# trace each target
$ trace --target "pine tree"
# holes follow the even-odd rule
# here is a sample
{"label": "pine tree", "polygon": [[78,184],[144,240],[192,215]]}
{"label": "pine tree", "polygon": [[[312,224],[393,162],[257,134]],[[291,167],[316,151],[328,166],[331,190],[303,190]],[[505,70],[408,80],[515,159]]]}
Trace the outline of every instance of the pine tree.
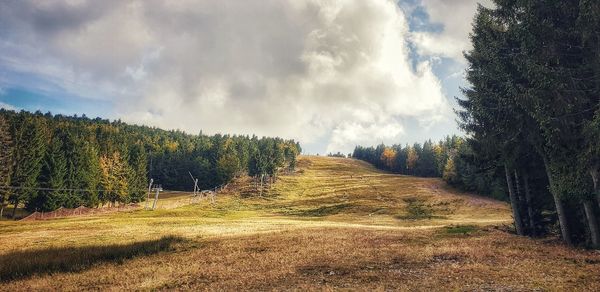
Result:
{"label": "pine tree", "polygon": [[288,141],[287,143],[286,141],[284,152],[285,160],[288,166],[288,170],[291,171],[295,170],[295,168],[297,163],[297,159],[298,153],[299,155],[297,144],[293,143],[293,141]]}
{"label": "pine tree", "polygon": [[28,116],[22,116],[17,120],[13,126],[13,136],[15,140],[14,163],[14,169],[12,179],[12,184],[19,187],[13,194],[11,200],[14,205],[13,214],[13,219],[19,203],[24,202],[28,210],[35,210],[35,206],[29,205],[30,199],[38,197],[38,191],[34,189],[39,188],[39,177],[41,172],[43,159],[45,154],[46,142],[46,130],[44,121],[40,118]]}
{"label": "pine tree", "polygon": [[[580,159],[578,154],[583,152],[585,147],[582,138],[583,125],[593,118],[593,110],[598,104],[598,78],[589,78],[598,74],[597,38],[586,44],[585,38],[586,32],[597,31],[598,24],[593,24],[597,29],[589,30],[579,22],[586,13],[585,5],[587,1],[570,0],[566,1],[540,1],[522,4],[520,13],[512,25],[512,29],[519,38],[522,50],[515,58],[514,63],[517,68],[529,82],[524,88],[522,99],[515,100],[534,120],[546,143],[540,148],[546,165],[548,178],[551,182],[551,190],[556,201],[578,201],[583,204],[585,210],[593,210],[584,206],[590,203],[589,195],[577,192],[568,192],[563,186],[568,179],[573,186],[576,182],[585,183],[584,179],[572,177],[573,172],[560,170],[568,168],[571,163]],[[556,203],[564,238],[569,244],[572,240],[567,238],[569,229],[566,217],[570,214]],[[586,163],[577,163],[577,168],[586,168]],[[591,231],[596,238],[600,238],[598,231]],[[588,214],[588,219],[595,219],[595,214]],[[584,172],[579,169],[575,173],[584,176]],[[594,223],[588,221],[588,226],[592,227]],[[586,187],[583,185],[577,185],[578,189]]]}
{"label": "pine tree", "polygon": [[600,207],[600,108],[596,113],[594,120],[590,121],[587,125],[585,131],[586,146],[586,150],[582,154],[582,159],[588,163],[589,173],[592,178],[593,188],[594,193],[599,207]]}
{"label": "pine tree", "polygon": [[454,184],[457,183],[457,177],[456,168],[454,163],[454,159],[455,158],[452,157],[448,158],[445,166],[443,172],[443,179],[450,184]]}
{"label": "pine tree", "polygon": [[[4,117],[0,115],[0,183],[0,187],[9,187],[11,183],[10,181],[12,173],[12,151],[13,153],[12,145],[13,143],[8,123]],[[8,198],[10,193],[9,189],[0,189],[0,221],[2,218],[4,209],[6,206]]]}
{"label": "pine tree", "polygon": [[147,159],[145,151],[141,143],[136,143],[132,148],[129,157],[129,162],[131,173],[129,176],[129,184],[130,188],[129,193],[131,203],[132,202],[140,202],[144,200],[145,190],[148,181],[147,174]]}
{"label": "pine tree", "polygon": [[231,180],[239,170],[239,161],[237,157],[234,153],[226,153],[218,159],[216,167],[217,175],[221,184],[225,183]]}
{"label": "pine tree", "polygon": [[[593,0],[582,0],[580,3],[580,16],[578,19],[578,24],[582,29],[582,40],[583,46],[587,48],[585,56],[585,64],[593,72],[593,76],[600,76],[600,36],[597,31],[600,31],[600,2]],[[596,111],[593,118],[585,122],[584,133],[584,150],[581,154],[581,160],[587,167],[593,183],[595,196],[598,206],[600,206],[600,99],[596,99]],[[590,96],[600,96],[600,78],[589,79]]]}
{"label": "pine tree", "polygon": [[416,169],[419,157],[415,147],[408,147],[407,150],[407,158],[406,165],[407,173],[410,174],[414,174]]}
{"label": "pine tree", "polygon": [[419,169],[419,176],[432,177],[437,175],[436,157],[434,149],[433,144],[430,139],[423,144],[421,155],[420,153],[419,158],[419,163],[418,161]]}
{"label": "pine tree", "polygon": [[216,172],[219,185],[225,183],[232,179],[237,174],[240,169],[240,161],[237,155],[236,149],[232,139],[227,138],[223,140],[223,141],[219,148],[219,154],[216,163]]}
{"label": "pine tree", "polygon": [[[19,193],[10,196],[11,200],[21,203],[26,202],[29,209],[51,209],[59,206],[58,202],[44,206],[44,202],[54,201],[54,194],[33,192],[31,185],[40,186],[59,185],[60,172],[53,179],[53,168],[62,169],[60,161],[64,158],[66,166],[66,173],[64,177],[64,188],[69,189],[60,200],[65,208],[74,208],[84,204],[89,207],[94,207],[109,200],[113,202],[139,201],[143,195],[139,190],[147,188],[148,168],[155,181],[170,189],[177,190],[191,189],[188,171],[199,177],[200,187],[211,188],[221,183],[226,183],[232,177],[244,171],[260,176],[264,182],[267,178],[274,178],[278,170],[287,165],[295,164],[296,156],[301,150],[298,143],[277,138],[262,138],[242,136],[214,135],[189,135],[179,131],[165,131],[148,127],[127,125],[119,121],[110,122],[106,120],[59,116],[37,113],[0,111],[0,116],[10,119],[12,139],[22,145],[13,157],[21,162],[10,164],[18,167],[10,175],[10,179],[17,178],[22,182],[30,173],[25,173],[29,166],[29,162],[41,161],[44,167],[40,167],[43,175],[30,175],[37,178]],[[122,154],[118,161],[121,168],[120,177],[125,179],[118,180],[111,197],[99,193],[101,174],[100,157],[109,158],[114,161],[114,152]],[[49,144],[49,154],[31,155],[39,143],[29,143],[30,136],[39,132],[33,126],[33,120],[48,124],[49,132],[61,131],[62,146],[58,147],[46,134],[42,144]],[[285,151],[288,144],[293,145],[296,151]],[[26,164],[20,160],[30,160]]]}
{"label": "pine tree", "polygon": [[510,65],[510,61],[504,52],[515,46],[507,31],[503,21],[496,18],[497,14],[492,10],[479,6],[478,13],[475,19],[474,30],[471,36],[474,49],[465,55],[469,63],[467,78],[472,87],[464,90],[465,99],[457,101],[464,111],[458,112],[462,128],[472,135],[477,144],[482,147],[476,147],[478,155],[491,160],[501,157],[497,164],[504,169],[516,229],[519,234],[523,234],[523,225],[520,215],[520,209],[510,174],[514,163],[518,158],[518,153],[523,141],[527,141],[523,135],[525,120],[523,110],[518,109],[509,99],[516,94],[511,86],[515,74]]}
{"label": "pine tree", "polygon": [[399,144],[396,148],[396,157],[395,166],[396,170],[398,173],[407,174],[408,147],[404,148],[400,145]]}
{"label": "pine tree", "polygon": [[41,175],[42,179],[42,186],[43,186],[54,190],[41,192],[40,195],[37,197],[34,208],[43,211],[50,211],[63,206],[66,196],[67,191],[65,190],[66,186],[67,166],[67,161],[64,155],[62,139],[62,132],[57,132],[52,139],[45,156]]}
{"label": "pine tree", "polygon": [[594,109],[598,107],[599,85],[598,77],[600,60],[598,36],[597,32],[600,27],[600,13],[597,1],[583,0],[551,1],[523,1],[497,0],[494,9],[479,8],[472,36],[473,50],[466,55],[470,66],[466,75],[471,87],[465,91],[466,99],[458,102],[466,110],[460,113],[463,128],[472,135],[476,143],[472,150],[478,156],[503,166],[517,230],[519,230],[520,202],[517,197],[512,176],[515,170],[532,168],[524,163],[525,158],[531,163],[537,160],[542,160],[563,237],[568,244],[572,243],[570,220],[576,219],[578,212],[567,208],[565,204],[583,206],[593,238],[600,238],[600,234],[593,235],[595,214],[591,204],[589,187],[590,181],[585,173],[588,169],[593,178],[597,155],[589,155],[590,140],[583,135],[585,125],[593,119]]}

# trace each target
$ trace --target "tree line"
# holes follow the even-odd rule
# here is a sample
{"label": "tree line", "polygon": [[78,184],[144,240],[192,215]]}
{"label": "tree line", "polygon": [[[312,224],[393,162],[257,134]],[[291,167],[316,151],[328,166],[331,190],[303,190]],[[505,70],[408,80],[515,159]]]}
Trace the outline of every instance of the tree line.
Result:
{"label": "tree line", "polygon": [[425,177],[441,177],[448,161],[462,142],[462,137],[453,136],[434,144],[431,140],[426,141],[422,144],[418,143],[403,146],[400,144],[396,144],[389,147],[382,143],[376,147],[370,147],[356,146],[351,157],[366,161],[381,169],[387,170],[395,173]]}
{"label": "tree line", "polygon": [[506,194],[506,187],[498,170],[481,165],[475,158],[472,150],[465,138],[453,135],[435,143],[429,140],[421,144],[405,145],[397,144],[390,146],[383,144],[373,147],[356,146],[351,157],[368,162],[380,169],[386,170],[394,173],[424,177],[440,177],[450,184],[462,190],[475,192],[501,200],[507,200]]}
{"label": "tree line", "polygon": [[192,135],[179,131],[168,131],[145,126],[129,125],[120,121],[113,121],[83,117],[9,111],[2,109],[0,115],[0,215],[9,202],[16,206],[22,204],[30,211],[50,211],[62,207],[72,208],[80,206],[96,207],[100,205],[143,201],[151,178],[166,189],[175,190],[193,190],[193,185],[190,174],[199,179],[199,187],[206,189],[227,183],[237,176],[244,174],[262,178],[275,176],[278,170],[285,167],[295,168],[296,156],[302,151],[298,142],[279,138],[221,135]]}
{"label": "tree line", "polygon": [[[466,76],[470,86],[464,89],[465,98],[458,100],[461,109],[459,113],[461,127],[469,134],[469,140],[478,158],[504,169],[516,230],[519,234],[536,235],[535,212],[539,207],[534,200],[541,195],[550,196],[563,240],[568,244],[585,243],[600,247],[600,233],[597,222],[600,204],[599,174],[600,170],[600,2],[594,0],[536,1],[497,0],[493,9],[480,6],[474,22],[471,38],[473,49],[465,54],[469,64]],[[518,187],[524,188],[525,198],[520,198]],[[521,174],[517,180],[513,173]]]}
{"label": "tree line", "polygon": [[442,178],[449,184],[461,190],[474,192],[495,199],[508,201],[507,186],[504,180],[504,170],[485,163],[479,160],[472,148],[471,143],[464,137],[454,135],[437,142],[428,141],[411,145],[396,144],[389,146],[382,144],[375,147],[356,146],[351,157],[365,161],[380,169],[399,174],[423,177],[437,177]]}

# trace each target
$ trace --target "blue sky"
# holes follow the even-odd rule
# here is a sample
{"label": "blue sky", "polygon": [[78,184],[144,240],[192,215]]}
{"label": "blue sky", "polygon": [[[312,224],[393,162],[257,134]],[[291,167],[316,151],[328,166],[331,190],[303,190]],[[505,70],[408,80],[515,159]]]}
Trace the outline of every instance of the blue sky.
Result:
{"label": "blue sky", "polygon": [[466,65],[460,53],[468,48],[468,33],[477,2],[470,0],[452,1],[453,14],[449,15],[447,0],[408,0],[395,3],[387,0],[363,1],[264,1],[252,0],[224,5],[214,1],[196,0],[193,6],[137,1],[82,1],[75,4],[69,1],[54,0],[43,3],[32,1],[9,1],[0,4],[0,106],[15,109],[118,119],[133,123],[180,129],[191,132],[274,135],[301,140],[307,153],[348,152],[357,144],[370,145],[381,143],[412,143],[458,133],[452,111],[455,96],[460,96],[460,87],[465,85],[462,75]]}

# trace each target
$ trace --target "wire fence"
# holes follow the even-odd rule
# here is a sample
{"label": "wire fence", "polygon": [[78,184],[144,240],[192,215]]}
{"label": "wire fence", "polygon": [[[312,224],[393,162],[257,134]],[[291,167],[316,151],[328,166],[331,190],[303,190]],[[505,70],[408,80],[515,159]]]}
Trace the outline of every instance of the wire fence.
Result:
{"label": "wire fence", "polygon": [[[155,210],[156,208],[165,209],[177,208],[186,205],[197,203],[206,198],[209,199],[211,204],[216,204],[216,195],[227,188],[227,184],[222,184],[212,188],[201,190],[195,186],[195,191],[186,191],[162,189],[161,185],[150,185],[148,189],[134,189],[129,191],[139,191],[148,192],[145,209]],[[40,212],[36,211],[22,219],[26,221],[37,220],[43,220],[67,217],[88,215],[140,209],[142,206],[137,203],[119,203],[118,206],[91,208],[84,206],[80,206],[76,208],[67,208],[61,207],[55,210],[48,212]],[[70,188],[27,187],[19,186],[0,186],[0,190],[8,191],[6,190],[16,191],[20,190],[50,192],[88,192],[103,193],[109,191],[102,189]],[[159,193],[180,194],[188,195],[181,199],[158,207],[157,203],[161,198]],[[148,203],[152,203],[152,208],[149,208]],[[155,193],[154,199],[150,194]]]}

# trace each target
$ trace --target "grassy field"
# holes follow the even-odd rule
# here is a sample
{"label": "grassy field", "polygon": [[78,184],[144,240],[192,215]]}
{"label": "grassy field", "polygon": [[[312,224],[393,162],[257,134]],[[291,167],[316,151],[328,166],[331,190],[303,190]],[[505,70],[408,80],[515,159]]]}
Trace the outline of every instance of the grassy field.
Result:
{"label": "grassy field", "polygon": [[507,231],[510,223],[510,210],[505,203],[454,191],[439,180],[393,175],[379,171],[364,163],[348,159],[317,157],[301,157],[297,173],[280,177],[274,186],[261,197],[249,197],[245,182],[238,182],[219,195],[214,206],[206,201],[186,206],[188,198],[181,194],[168,194],[157,211],[134,211],[42,221],[20,222],[0,221],[0,290],[75,290],[88,289],[117,290],[124,289],[147,290],[166,289],[245,290],[327,290],[331,289],[392,290],[600,290],[600,252],[566,248],[554,239],[532,239],[516,236]]}

